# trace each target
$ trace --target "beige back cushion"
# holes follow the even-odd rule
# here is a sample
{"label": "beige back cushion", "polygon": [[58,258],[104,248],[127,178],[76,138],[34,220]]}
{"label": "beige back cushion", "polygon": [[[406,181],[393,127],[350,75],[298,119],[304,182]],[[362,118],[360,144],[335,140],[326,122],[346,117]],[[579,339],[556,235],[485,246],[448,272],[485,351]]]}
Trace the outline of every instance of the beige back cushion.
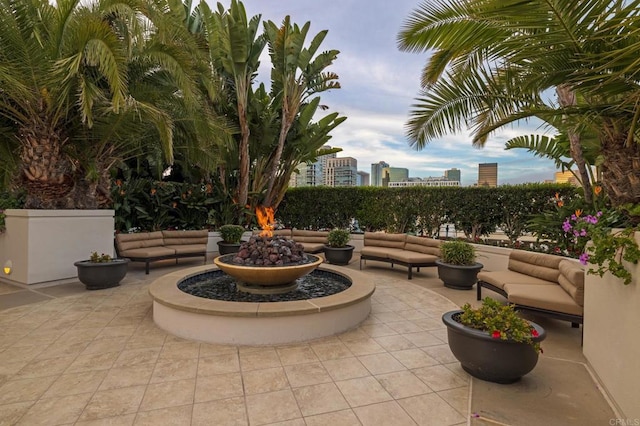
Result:
{"label": "beige back cushion", "polygon": [[181,245],[202,244],[206,245],[208,241],[208,230],[166,230],[162,232],[164,241],[164,245]]}
{"label": "beige back cushion", "polygon": [[406,235],[406,243],[404,249],[416,252],[434,255],[440,257],[440,248],[441,241],[432,238],[416,237],[418,236]]}
{"label": "beige back cushion", "polygon": [[293,240],[298,242],[317,243],[327,243],[328,231],[321,231],[299,230],[293,230],[292,235]]}
{"label": "beige back cushion", "polygon": [[562,257],[540,253],[531,252],[522,250],[513,250],[510,255],[508,269],[513,271],[518,272],[552,282],[558,282],[558,278],[560,273],[558,269]]}
{"label": "beige back cushion", "polygon": [[560,274],[558,280],[560,285],[575,301],[579,306],[584,306],[584,283],[585,277],[584,270],[581,265],[574,261],[564,259],[560,262],[559,267]]}
{"label": "beige back cushion", "polygon": [[406,236],[405,234],[391,234],[380,232],[365,232],[364,237],[364,246],[374,246],[381,247],[398,248],[403,249],[405,244]]}
{"label": "beige back cushion", "polygon": [[141,248],[163,246],[163,237],[161,231],[157,231],[153,232],[146,232],[127,234],[116,234],[116,243],[118,252],[123,252],[127,250]]}

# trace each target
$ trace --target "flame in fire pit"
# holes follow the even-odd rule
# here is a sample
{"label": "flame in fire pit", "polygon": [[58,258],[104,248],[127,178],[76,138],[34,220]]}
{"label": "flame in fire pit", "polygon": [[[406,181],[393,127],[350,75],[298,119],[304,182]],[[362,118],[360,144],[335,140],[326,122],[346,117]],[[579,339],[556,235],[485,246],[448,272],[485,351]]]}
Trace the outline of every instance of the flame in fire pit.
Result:
{"label": "flame in fire pit", "polygon": [[274,219],[274,209],[270,207],[261,206],[261,205],[256,207],[256,214],[258,223],[263,231],[259,235],[262,237],[273,237]]}

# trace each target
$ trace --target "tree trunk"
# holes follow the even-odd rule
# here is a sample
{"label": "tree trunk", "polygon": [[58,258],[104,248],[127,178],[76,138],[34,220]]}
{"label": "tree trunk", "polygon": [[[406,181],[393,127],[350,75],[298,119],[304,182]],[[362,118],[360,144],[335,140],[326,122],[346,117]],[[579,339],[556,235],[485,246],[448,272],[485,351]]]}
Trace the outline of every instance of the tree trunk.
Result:
{"label": "tree trunk", "polygon": [[244,102],[239,98],[237,104],[240,129],[241,133],[241,138],[239,148],[239,178],[238,201],[239,210],[243,209],[247,204],[249,188],[249,174],[250,170],[249,147],[250,130],[247,121],[246,105],[247,101],[244,97]]}
{"label": "tree trunk", "polygon": [[[593,198],[591,182],[582,150],[580,135],[573,127],[567,127],[567,133],[570,144],[570,151],[572,159],[574,160],[578,169],[580,179],[584,194],[585,202],[589,204],[593,203]],[[563,84],[556,87],[556,92],[558,96],[559,105],[562,107],[576,106],[576,96],[570,86]]]}
{"label": "tree trunk", "polygon": [[629,147],[627,144],[627,138],[625,134],[616,133],[618,134],[605,134],[601,135],[601,147],[604,160],[602,166],[602,184],[614,207],[619,207],[625,204],[640,204],[640,144],[633,142]]}

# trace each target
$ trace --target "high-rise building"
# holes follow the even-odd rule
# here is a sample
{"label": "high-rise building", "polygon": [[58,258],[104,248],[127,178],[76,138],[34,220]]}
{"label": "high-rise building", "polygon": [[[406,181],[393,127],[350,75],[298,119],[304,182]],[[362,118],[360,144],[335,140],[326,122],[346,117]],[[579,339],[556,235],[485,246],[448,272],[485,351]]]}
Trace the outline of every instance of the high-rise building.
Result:
{"label": "high-rise building", "polygon": [[325,170],[325,185],[337,187],[353,186],[357,186],[357,159],[350,157],[337,157],[327,159],[327,166]]}
{"label": "high-rise building", "polygon": [[498,163],[480,163],[479,166],[478,181],[477,186],[497,187]]}
{"label": "high-rise building", "polygon": [[389,164],[383,161],[378,162],[380,163],[375,163],[371,164],[371,172],[370,179],[371,177],[370,184],[373,186],[382,186],[383,170],[384,168],[389,167]]}
{"label": "high-rise building", "polygon": [[369,173],[362,171],[358,171],[357,174],[357,186],[369,186],[370,184],[370,180],[369,182],[370,177]]}
{"label": "high-rise building", "polygon": [[460,170],[456,168],[452,168],[452,169],[445,170],[444,175],[445,179],[451,180],[452,181],[456,181],[460,182],[461,180],[461,172]]}
{"label": "high-rise building", "polygon": [[[336,157],[336,153],[329,154],[318,156],[314,163],[304,163],[299,165],[297,169],[299,173],[294,175],[296,176],[295,187],[327,185],[324,181],[324,173],[328,159]],[[331,149],[331,146],[325,145],[320,149]]]}
{"label": "high-rise building", "polygon": [[387,186],[391,182],[401,182],[408,179],[409,170],[407,168],[389,167],[384,167],[382,173],[382,186]]}
{"label": "high-rise building", "polygon": [[456,180],[452,180],[442,177],[428,177],[426,178],[410,178],[406,180],[399,182],[389,182],[388,187],[401,187],[424,186],[434,187],[449,186],[459,186],[460,182]]}
{"label": "high-rise building", "polygon": [[581,185],[580,180],[570,171],[568,171],[562,172],[559,171],[555,173],[555,183],[568,183],[575,186],[579,186]]}

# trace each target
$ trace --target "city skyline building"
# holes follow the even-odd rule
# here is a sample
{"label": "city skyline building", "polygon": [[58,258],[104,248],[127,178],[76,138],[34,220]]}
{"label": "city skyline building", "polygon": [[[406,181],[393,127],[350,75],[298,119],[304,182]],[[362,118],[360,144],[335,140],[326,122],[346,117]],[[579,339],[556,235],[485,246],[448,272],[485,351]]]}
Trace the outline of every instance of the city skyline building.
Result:
{"label": "city skyline building", "polygon": [[379,161],[381,162],[371,164],[370,185],[373,186],[382,186],[383,170],[384,168],[389,167],[389,164],[383,161]]}
{"label": "city skyline building", "polygon": [[451,168],[444,171],[444,177],[449,180],[461,182],[461,172],[459,169],[455,168]]}
{"label": "city skyline building", "polygon": [[409,171],[407,168],[391,167],[385,167],[382,171],[382,186],[387,187],[390,182],[401,182],[409,179]]}
{"label": "city skyline building", "polygon": [[335,187],[350,187],[357,186],[358,177],[357,160],[352,157],[337,157],[327,159],[327,165],[325,171],[325,185]]}
{"label": "city skyline building", "polygon": [[[302,163],[297,167],[298,173],[291,176],[295,176],[295,187],[316,186],[327,185],[324,181],[327,160],[331,158],[336,158],[336,153],[329,154],[318,156],[315,162],[311,163]],[[329,145],[325,145],[320,148],[323,150],[333,148]]]}
{"label": "city skyline building", "polygon": [[497,187],[498,178],[497,180],[498,172],[498,163],[480,163],[478,169],[478,179],[477,186],[493,187]]}
{"label": "city skyline building", "polygon": [[451,180],[444,177],[429,177],[425,178],[410,178],[406,180],[399,182],[389,182],[387,187],[394,188],[403,187],[426,186],[431,187],[456,186],[460,186],[460,182],[456,180]]}
{"label": "city skyline building", "polygon": [[366,172],[362,171],[358,171],[357,174],[357,186],[369,186],[370,184],[370,174]]}

